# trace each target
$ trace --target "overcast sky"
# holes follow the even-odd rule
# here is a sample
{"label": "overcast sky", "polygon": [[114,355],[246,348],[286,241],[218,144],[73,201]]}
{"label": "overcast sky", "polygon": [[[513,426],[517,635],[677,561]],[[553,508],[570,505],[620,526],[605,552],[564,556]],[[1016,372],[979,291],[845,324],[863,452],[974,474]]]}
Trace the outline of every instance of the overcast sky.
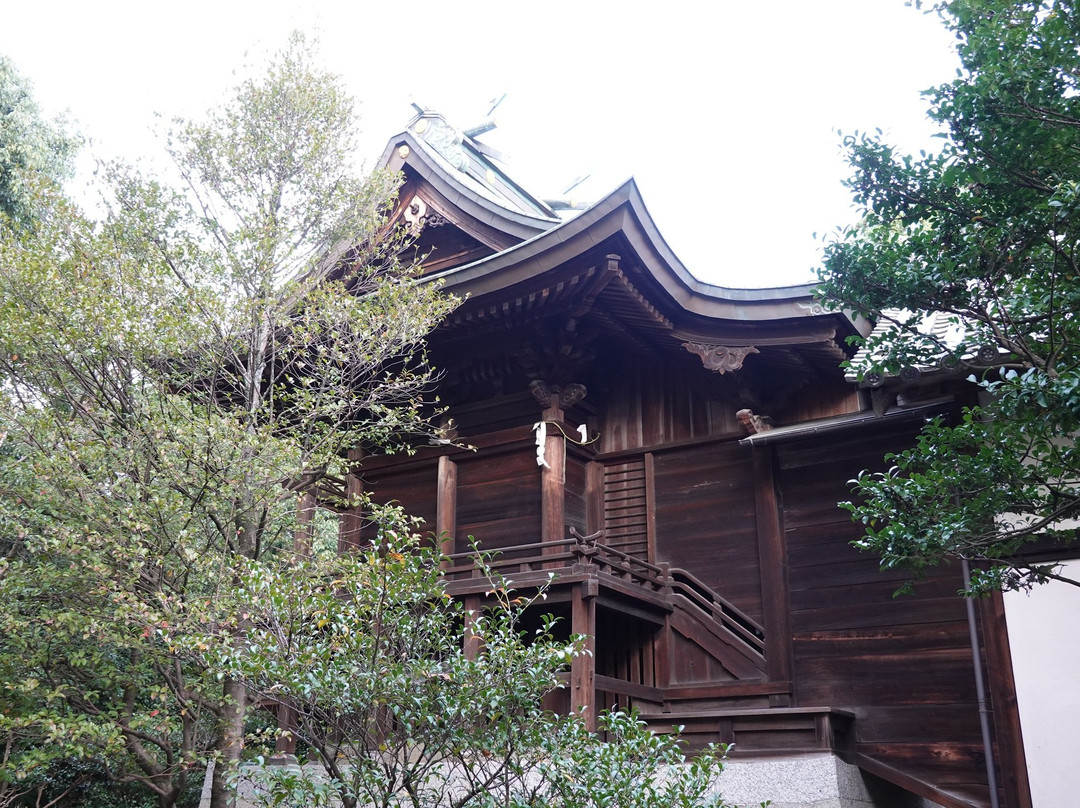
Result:
{"label": "overcast sky", "polygon": [[360,103],[364,158],[370,166],[411,115],[411,100],[443,112],[461,129],[481,121],[493,97],[508,95],[495,114],[499,128],[482,139],[511,156],[510,173],[540,197],[558,196],[576,176],[592,173],[570,196],[591,202],[633,175],[663,234],[691,272],[706,281],[736,287],[783,285],[811,280],[822,234],[854,220],[841,181],[846,175],[837,132],[880,128],[909,151],[934,147],[920,91],[955,76],[951,39],[938,22],[896,0],[779,0],[771,2],[588,0],[521,4],[512,0],[353,2],[280,2],[276,0],[188,0],[182,3],[36,0],[4,9],[0,48],[34,84],[38,100],[49,114],[67,110],[90,141],[89,154],[140,158],[159,150],[151,132],[156,114],[195,116],[224,98],[245,58],[277,49],[295,27],[318,35],[325,66],[342,74]]}

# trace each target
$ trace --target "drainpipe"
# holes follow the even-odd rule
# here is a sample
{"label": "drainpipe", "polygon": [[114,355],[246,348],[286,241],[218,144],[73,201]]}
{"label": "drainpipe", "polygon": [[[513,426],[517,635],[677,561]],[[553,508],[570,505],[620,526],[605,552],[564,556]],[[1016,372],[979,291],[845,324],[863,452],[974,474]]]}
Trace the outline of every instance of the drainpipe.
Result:
{"label": "drainpipe", "polygon": [[[987,703],[978,637],[974,602],[971,597],[965,597],[968,625],[973,658],[977,698],[985,760],[985,764],[990,795],[990,808],[999,808],[998,793],[989,722],[990,710]],[[961,563],[965,590],[970,589],[970,566],[967,558],[961,558]]]}

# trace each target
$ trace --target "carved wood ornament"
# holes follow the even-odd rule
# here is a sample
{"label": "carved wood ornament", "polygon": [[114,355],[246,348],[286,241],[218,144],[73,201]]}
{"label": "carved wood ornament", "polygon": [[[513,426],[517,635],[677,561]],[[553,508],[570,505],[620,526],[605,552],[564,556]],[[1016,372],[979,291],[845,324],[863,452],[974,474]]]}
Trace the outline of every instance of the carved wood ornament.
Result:
{"label": "carved wood ornament", "polygon": [[690,352],[700,357],[705,368],[722,375],[727,372],[740,370],[744,361],[749,354],[760,352],[753,346],[730,347],[690,342],[683,342],[683,347]]}
{"label": "carved wood ornament", "polygon": [[539,405],[546,410],[554,406],[560,409],[568,408],[585,398],[587,391],[584,385],[573,383],[562,386],[550,385],[542,380],[535,380],[529,384],[529,390]]}
{"label": "carved wood ornament", "polygon": [[744,408],[736,411],[736,418],[745,429],[749,435],[758,434],[769,431],[774,428],[775,424],[772,418],[766,415],[757,415],[752,410]]}
{"label": "carved wood ornament", "polygon": [[403,211],[403,217],[408,224],[411,234],[415,236],[419,234],[423,227],[428,214],[428,206],[420,196],[414,195]]}

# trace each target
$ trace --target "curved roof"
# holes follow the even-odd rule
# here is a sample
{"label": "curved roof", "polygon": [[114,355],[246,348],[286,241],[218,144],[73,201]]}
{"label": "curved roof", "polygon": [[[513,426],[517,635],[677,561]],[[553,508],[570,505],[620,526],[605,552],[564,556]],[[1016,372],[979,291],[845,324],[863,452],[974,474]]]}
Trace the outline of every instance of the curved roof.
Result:
{"label": "curved roof", "polygon": [[379,161],[379,165],[394,170],[403,171],[407,168],[436,188],[449,202],[474,219],[522,240],[558,225],[561,220],[549,206],[529,193],[511,178],[499,164],[495,152],[464,133],[454,129],[437,113],[423,112],[411,120],[406,130],[390,139]]}
{"label": "curved roof", "polygon": [[[733,288],[707,283],[694,276],[669,247],[648,211],[635,181],[630,179],[571,219],[561,220],[551,208],[513,181],[498,163],[497,154],[474,138],[451,128],[441,115],[424,110],[412,120],[406,130],[390,140],[380,164],[421,178],[444,205],[452,205],[459,216],[508,235],[510,245],[487,256],[434,272],[425,277],[440,280],[449,291],[471,298],[497,294],[550,273],[557,274],[562,266],[605,247],[618,254],[634,285],[650,304],[670,320],[675,332],[689,336],[712,333],[719,320],[729,325],[788,321],[791,334],[832,330],[837,339],[865,330],[866,325],[843,313],[826,311],[813,296],[813,284],[768,288]],[[723,251],[718,248],[717,261],[723,261]]]}
{"label": "curved roof", "polygon": [[656,307],[678,324],[691,331],[704,320],[756,322],[818,317],[839,318],[854,332],[854,322],[843,314],[826,312],[814,298],[812,285],[754,289],[729,288],[704,282],[693,276],[670,248],[649,213],[634,180],[629,180],[579,215],[525,241],[489,257],[445,270],[429,277],[440,279],[448,290],[471,296],[492,294],[538,276],[609,240],[628,246],[634,255],[621,257],[637,270],[634,280]]}

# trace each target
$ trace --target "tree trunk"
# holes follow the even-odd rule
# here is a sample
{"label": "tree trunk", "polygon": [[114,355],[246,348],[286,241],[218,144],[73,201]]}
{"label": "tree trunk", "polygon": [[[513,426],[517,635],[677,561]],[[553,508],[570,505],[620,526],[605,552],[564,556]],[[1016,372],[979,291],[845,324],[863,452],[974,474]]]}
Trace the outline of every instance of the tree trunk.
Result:
{"label": "tree trunk", "polygon": [[231,679],[225,679],[223,686],[223,719],[217,747],[219,757],[213,773],[209,808],[233,808],[236,803],[235,791],[228,780],[239,764],[243,743],[244,720],[246,709],[246,689],[242,683]]}

